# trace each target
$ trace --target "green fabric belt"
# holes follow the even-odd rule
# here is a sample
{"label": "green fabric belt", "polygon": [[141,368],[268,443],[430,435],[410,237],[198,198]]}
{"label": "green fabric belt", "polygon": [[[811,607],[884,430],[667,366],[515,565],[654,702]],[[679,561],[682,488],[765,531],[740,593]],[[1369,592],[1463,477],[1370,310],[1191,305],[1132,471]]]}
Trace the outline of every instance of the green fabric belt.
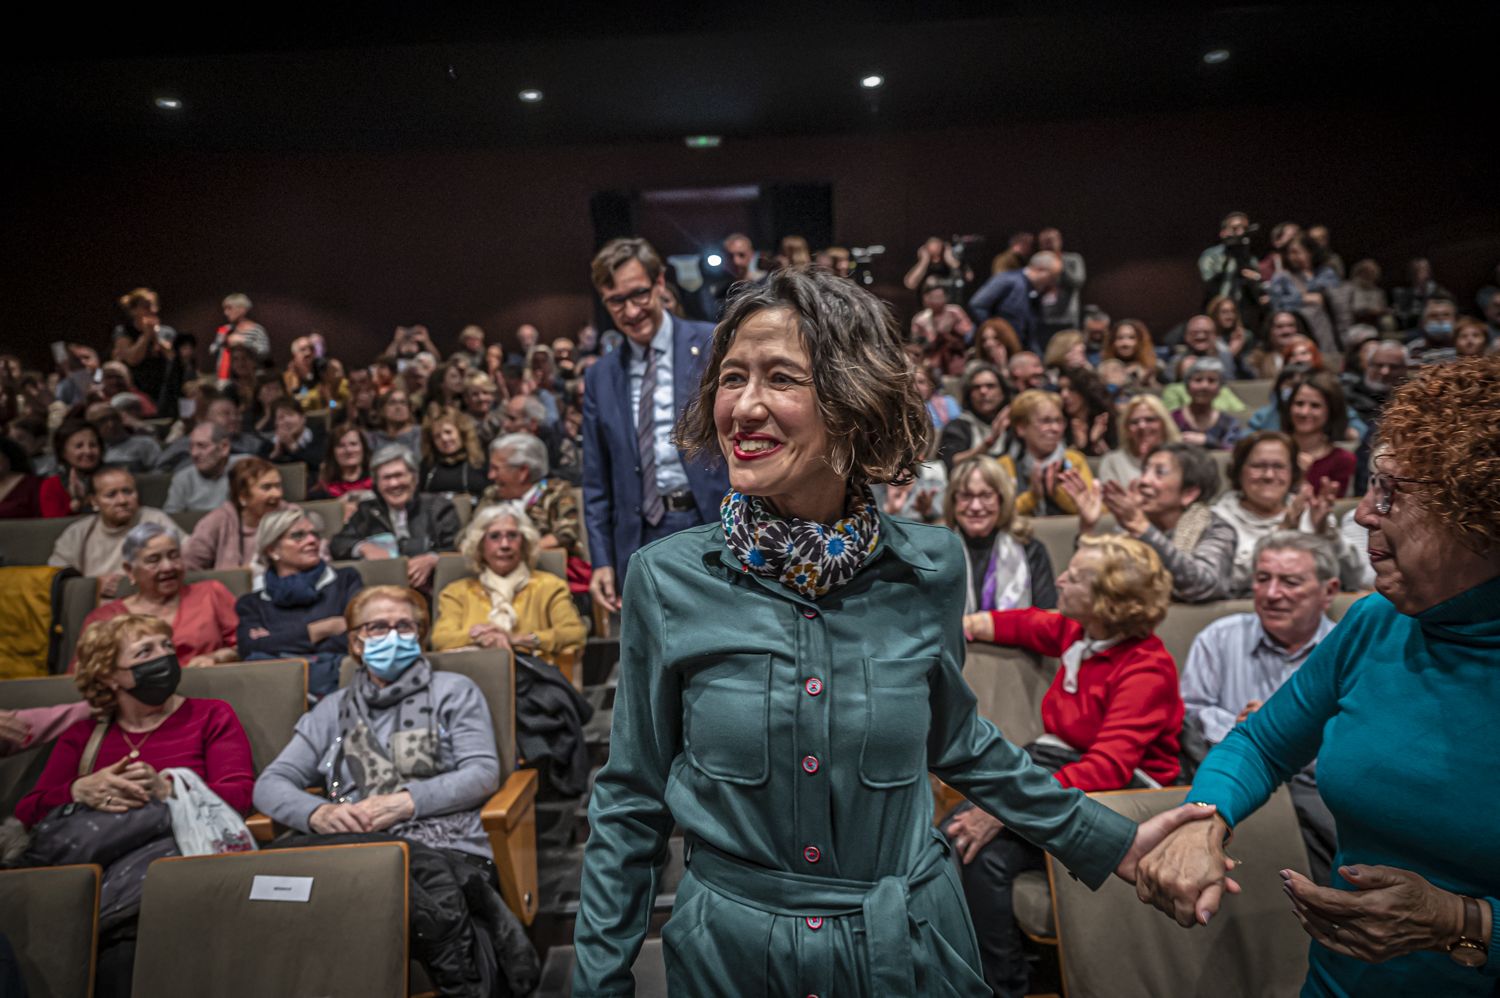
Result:
{"label": "green fabric belt", "polygon": [[911,995],[916,993],[915,969],[912,952],[913,925],[907,906],[911,892],[940,876],[949,860],[950,846],[934,829],[931,847],[917,867],[905,876],[893,875],[869,882],[806,875],[762,867],[724,853],[700,839],[691,839],[686,863],[694,876],[706,887],[730,899],[770,914],[799,917],[833,917],[862,914],[866,931],[866,946],[872,994]]}

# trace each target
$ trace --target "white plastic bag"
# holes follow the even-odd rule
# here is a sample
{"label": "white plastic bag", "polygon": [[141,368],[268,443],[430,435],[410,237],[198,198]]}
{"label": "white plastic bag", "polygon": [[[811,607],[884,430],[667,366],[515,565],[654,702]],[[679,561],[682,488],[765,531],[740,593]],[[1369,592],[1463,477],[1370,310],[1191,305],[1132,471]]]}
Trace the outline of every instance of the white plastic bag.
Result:
{"label": "white plastic bag", "polygon": [[251,851],[257,849],[253,837],[240,815],[207,786],[198,774],[187,768],[172,768],[163,772],[171,778],[174,791],[166,802],[170,811],[173,835],[181,856],[192,856]]}

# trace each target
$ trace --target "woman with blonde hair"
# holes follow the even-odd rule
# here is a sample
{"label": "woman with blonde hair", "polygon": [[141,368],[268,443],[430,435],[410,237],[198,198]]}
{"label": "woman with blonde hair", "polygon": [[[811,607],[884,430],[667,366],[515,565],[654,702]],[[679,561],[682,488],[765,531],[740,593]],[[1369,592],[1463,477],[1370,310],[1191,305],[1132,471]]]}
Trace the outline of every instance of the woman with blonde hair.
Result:
{"label": "woman with blonde hair", "polygon": [[472,418],[455,408],[442,408],[429,418],[422,429],[422,462],[420,491],[430,493],[478,495],[488,487],[487,468],[477,429]]}
{"label": "woman with blonde hair", "polygon": [[572,602],[566,580],[547,572],[533,572],[539,552],[539,533],[519,502],[503,502],[482,507],[468,526],[460,542],[460,551],[477,575],[448,584],[439,595],[438,615],[431,639],[435,652],[465,647],[506,648],[529,653],[554,664],[560,652],[581,649],[586,637],[585,627]]}
{"label": "woman with blonde hair", "polygon": [[1087,367],[1086,342],[1082,332],[1075,329],[1063,329],[1052,335],[1047,344],[1043,358],[1043,366],[1054,375],[1069,368]]}
{"label": "woman with blonde hair", "polygon": [[[1170,785],[1179,779],[1179,736],[1184,714],[1176,665],[1154,631],[1166,615],[1173,581],[1154,550],[1136,539],[1110,535],[1082,537],[1066,571],[1057,580],[1058,612],[1031,608],[966,614],[963,625],[968,639],[1021,648],[1039,655],[1060,658],[1062,665],[1043,699],[1041,711],[1045,733],[1026,749],[1037,763],[1051,770],[1057,783],[1089,792]],[[997,995],[1018,998],[1028,991],[1028,970],[1011,911],[1011,887],[1018,873],[1042,867],[1041,851],[982,811],[963,804],[942,824],[962,859],[965,891],[979,938],[987,982]]]}
{"label": "woman with blonde hair", "polygon": [[1100,356],[1101,361],[1113,359],[1125,364],[1128,386],[1140,390],[1150,390],[1159,386],[1160,382],[1157,367],[1157,360],[1151,335],[1146,325],[1140,319],[1120,319],[1112,326],[1104,341]]}
{"label": "woman with blonde hair", "polygon": [[964,613],[1032,606],[1049,609],[1056,605],[1056,593],[1050,557],[1044,546],[1032,536],[1029,521],[1016,515],[1015,483],[998,461],[985,455],[965,460],[954,469],[943,502],[944,521],[963,539],[967,583]]}
{"label": "woman with blonde hair", "polygon": [[1054,393],[1033,389],[1021,393],[1010,405],[1010,420],[1014,441],[1011,451],[1000,458],[999,463],[1018,485],[1019,493],[1016,502],[1017,512],[1023,515],[1055,515],[1077,513],[1077,507],[1070,495],[1062,489],[1060,475],[1069,470],[1076,470],[1085,481],[1092,482],[1092,473],[1083,454],[1066,446],[1064,440],[1067,423],[1060,397]]}
{"label": "woman with blonde hair", "polygon": [[1118,436],[1121,445],[1103,456],[1097,476],[1101,483],[1111,481],[1126,485],[1141,475],[1146,454],[1160,444],[1179,442],[1181,433],[1161,399],[1154,395],[1142,394],[1131,398],[1121,406],[1118,421]]}

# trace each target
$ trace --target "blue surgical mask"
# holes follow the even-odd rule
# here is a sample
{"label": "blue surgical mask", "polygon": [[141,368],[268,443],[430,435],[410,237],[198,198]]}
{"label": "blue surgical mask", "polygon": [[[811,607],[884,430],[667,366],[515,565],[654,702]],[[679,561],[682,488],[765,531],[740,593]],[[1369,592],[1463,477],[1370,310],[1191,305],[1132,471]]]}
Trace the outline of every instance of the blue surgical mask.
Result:
{"label": "blue surgical mask", "polygon": [[377,677],[388,682],[395,680],[421,657],[421,650],[416,635],[402,636],[394,629],[381,638],[365,641],[361,657],[364,665]]}
{"label": "blue surgical mask", "polygon": [[1454,323],[1445,321],[1427,322],[1424,327],[1425,334],[1430,338],[1446,339],[1452,337],[1454,330]]}

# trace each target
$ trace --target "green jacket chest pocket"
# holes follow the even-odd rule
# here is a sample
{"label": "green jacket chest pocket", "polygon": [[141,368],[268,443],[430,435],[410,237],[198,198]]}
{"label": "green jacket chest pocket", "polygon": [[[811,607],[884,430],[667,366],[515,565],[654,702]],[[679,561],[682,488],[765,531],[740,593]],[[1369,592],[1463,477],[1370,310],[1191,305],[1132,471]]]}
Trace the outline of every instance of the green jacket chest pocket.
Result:
{"label": "green jacket chest pocket", "polygon": [[769,776],[769,686],[771,674],[770,654],[719,655],[689,673],[683,692],[686,753],[692,765],[710,778],[753,786],[764,782]]}
{"label": "green jacket chest pocket", "polygon": [[909,784],[924,774],[926,767],[926,747],[930,724],[930,691],[928,675],[937,665],[937,657],[913,659],[866,659],[864,663],[866,701],[864,738],[860,761],[860,776],[865,785],[875,788],[887,788]]}

